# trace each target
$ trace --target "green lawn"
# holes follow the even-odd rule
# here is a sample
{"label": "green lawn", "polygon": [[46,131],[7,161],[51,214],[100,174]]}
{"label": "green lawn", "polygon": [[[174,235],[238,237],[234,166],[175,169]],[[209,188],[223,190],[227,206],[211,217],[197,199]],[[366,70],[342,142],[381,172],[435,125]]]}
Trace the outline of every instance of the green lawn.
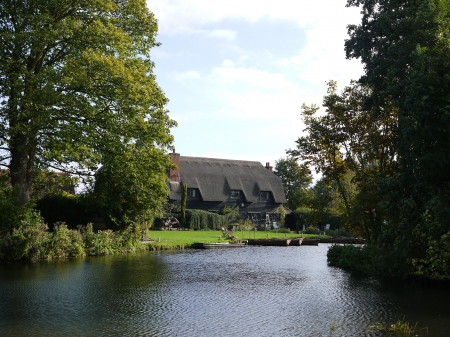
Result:
{"label": "green lawn", "polygon": [[[155,241],[150,244],[156,249],[163,248],[171,249],[176,248],[185,248],[191,245],[195,242],[224,242],[226,241],[221,231],[149,231],[149,239]],[[243,231],[245,232],[237,231],[233,233],[238,239],[243,240],[250,238],[284,238],[285,236],[289,238],[300,237],[301,235],[293,233],[277,233],[273,231]],[[317,237],[317,235],[312,235],[304,234],[303,237]]]}

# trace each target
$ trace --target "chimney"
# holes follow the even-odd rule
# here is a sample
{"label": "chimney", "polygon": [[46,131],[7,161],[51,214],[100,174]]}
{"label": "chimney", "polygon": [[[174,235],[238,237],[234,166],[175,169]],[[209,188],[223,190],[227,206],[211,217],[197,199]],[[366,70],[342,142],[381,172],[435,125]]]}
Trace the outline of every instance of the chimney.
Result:
{"label": "chimney", "polygon": [[172,163],[176,165],[176,168],[170,169],[168,175],[169,175],[169,179],[170,181],[179,182],[180,180],[180,155],[178,152],[177,154],[174,148],[173,151],[170,155]]}
{"label": "chimney", "polygon": [[266,162],[266,164],[265,168],[271,172],[273,172],[273,168],[274,167],[270,166],[270,162]]}

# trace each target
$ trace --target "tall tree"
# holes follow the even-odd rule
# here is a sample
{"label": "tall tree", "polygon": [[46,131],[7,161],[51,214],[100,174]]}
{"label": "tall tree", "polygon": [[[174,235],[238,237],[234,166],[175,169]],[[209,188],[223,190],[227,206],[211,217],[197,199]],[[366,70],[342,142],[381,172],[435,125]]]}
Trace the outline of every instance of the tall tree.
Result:
{"label": "tall tree", "polygon": [[290,209],[295,209],[301,205],[303,199],[305,199],[305,195],[308,188],[312,181],[312,175],[308,168],[304,165],[299,165],[296,159],[289,157],[287,158],[280,158],[275,164],[275,168],[274,173],[281,178],[288,203],[287,204]]}
{"label": "tall tree", "polygon": [[367,104],[379,114],[390,114],[394,109],[397,114],[397,127],[399,172],[380,184],[389,197],[386,201],[388,221],[383,232],[383,244],[388,247],[388,251],[395,251],[398,262],[395,267],[404,274],[413,273],[432,278],[450,278],[450,272],[442,266],[448,265],[448,260],[443,264],[439,255],[445,256],[448,245],[448,234],[450,230],[450,172],[447,168],[450,162],[450,61],[448,57],[450,34],[450,2],[446,0],[348,0],[347,6],[362,6],[363,17],[360,25],[349,25],[349,37],[345,46],[348,58],[360,58],[364,65],[365,75],[359,80],[373,89]]}
{"label": "tall tree", "polygon": [[160,163],[165,163],[168,168],[171,164],[166,155],[154,149],[145,146],[141,147],[139,143],[130,145],[128,149],[122,154],[104,158],[103,165],[97,172],[95,176],[95,182],[93,195],[105,214],[116,228],[124,228],[129,225],[138,223],[142,226],[151,226],[155,217],[162,217],[164,212],[163,207],[167,200],[168,188],[166,181],[166,170]]}
{"label": "tall tree", "polygon": [[[337,94],[337,83],[330,80],[327,94],[324,98],[323,105],[326,114],[317,115],[318,107],[314,105],[310,107],[304,105],[302,113],[306,134],[297,140],[297,148],[288,152],[323,174],[324,181],[333,186],[338,191],[344,217],[344,223],[348,228],[357,229],[369,240],[373,236],[377,237],[382,220],[379,207],[382,197],[378,191],[377,184],[378,179],[389,176],[396,171],[396,136],[394,131],[396,127],[396,118],[395,113],[388,115],[379,115],[370,110],[366,110],[365,102],[371,91],[368,87],[352,82],[350,86],[346,86],[341,94]],[[364,219],[367,212],[378,215],[377,221],[373,221],[369,229],[369,223]]]}
{"label": "tall tree", "polygon": [[[35,171],[40,168],[51,168],[78,174],[89,174],[96,170],[105,158],[126,152],[131,144],[139,142],[153,152],[166,153],[173,140],[169,129],[176,124],[168,116],[164,107],[168,101],[154,79],[153,69],[154,65],[150,58],[150,49],[156,46],[157,20],[147,8],[144,0],[121,1],[115,0],[47,0],[25,1],[12,0],[0,2],[0,95],[2,99],[0,107],[0,165],[9,168],[11,183],[15,188],[18,204],[24,204],[29,200],[34,180]],[[166,160],[157,161],[164,157],[157,155],[154,164],[157,173]]]}

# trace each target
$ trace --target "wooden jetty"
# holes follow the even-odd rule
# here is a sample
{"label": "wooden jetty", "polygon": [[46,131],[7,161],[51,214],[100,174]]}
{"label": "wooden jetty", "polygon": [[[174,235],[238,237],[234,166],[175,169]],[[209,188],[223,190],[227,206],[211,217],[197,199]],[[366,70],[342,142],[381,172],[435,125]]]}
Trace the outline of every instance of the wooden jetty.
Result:
{"label": "wooden jetty", "polygon": [[304,238],[301,245],[304,246],[317,246],[319,244],[320,240],[321,239],[312,239]]}
{"label": "wooden jetty", "polygon": [[290,244],[288,245],[293,246],[301,246],[304,239],[305,238],[292,238]]}
{"label": "wooden jetty", "polygon": [[364,244],[365,242],[365,240],[361,238],[347,237],[344,237],[340,238],[320,238],[320,243],[331,243],[350,244]]}
{"label": "wooden jetty", "polygon": [[193,244],[193,248],[202,249],[215,249],[234,248],[240,248],[245,246],[245,244],[243,243],[231,243],[227,242],[219,243],[205,243],[197,242]]}
{"label": "wooden jetty", "polygon": [[287,238],[282,239],[284,238],[278,239],[248,239],[247,242],[248,245],[252,245],[269,246],[287,246],[291,243],[291,239]]}

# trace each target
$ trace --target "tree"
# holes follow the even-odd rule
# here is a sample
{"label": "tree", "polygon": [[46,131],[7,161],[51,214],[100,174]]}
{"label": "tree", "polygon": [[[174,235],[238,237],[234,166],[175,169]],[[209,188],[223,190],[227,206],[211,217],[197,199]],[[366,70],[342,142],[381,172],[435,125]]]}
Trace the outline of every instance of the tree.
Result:
{"label": "tree", "polygon": [[93,195],[107,216],[117,228],[123,228],[136,223],[149,226],[153,223],[154,218],[163,216],[164,208],[168,193],[168,187],[166,181],[166,171],[161,162],[168,168],[171,164],[169,158],[154,148],[137,144],[130,145],[126,152],[109,157],[104,157],[103,166],[96,173]]}
{"label": "tree", "polygon": [[450,173],[447,168],[450,162],[449,111],[450,93],[450,62],[448,58],[450,31],[449,1],[443,0],[420,0],[411,1],[389,0],[348,0],[347,6],[362,6],[363,17],[360,25],[349,25],[349,38],[345,45],[347,58],[361,58],[365,71],[359,82],[370,87],[372,91],[365,104],[377,115],[388,115],[395,111],[398,126],[396,130],[398,171],[378,182],[378,187],[388,196],[384,203],[387,221],[383,229],[379,245],[383,248],[383,252],[393,252],[390,257],[392,273],[400,273],[404,276],[413,274],[435,279],[450,279],[450,273],[442,265],[448,265],[448,260],[443,263],[441,256],[446,256],[450,226]]}
{"label": "tree", "polygon": [[[324,98],[323,105],[326,114],[317,115],[318,107],[314,105],[310,107],[304,105],[302,112],[307,134],[297,140],[297,148],[287,152],[291,155],[303,161],[308,165],[314,166],[317,172],[321,172],[325,183],[329,184],[339,195],[338,199],[334,196],[336,208],[342,213],[345,227],[366,236],[368,243],[372,237],[378,237],[382,220],[382,215],[379,204],[383,200],[383,196],[378,192],[377,181],[390,175],[397,170],[396,157],[396,137],[395,130],[397,121],[395,113],[382,115],[376,114],[369,108],[365,106],[366,99],[372,93],[368,85],[363,85],[353,82],[338,95],[337,90],[337,82],[329,81],[327,94]],[[366,222],[367,212],[378,215],[375,222],[372,217]]]}
{"label": "tree", "polygon": [[294,209],[301,205],[303,199],[305,199],[305,193],[312,181],[312,176],[309,170],[306,166],[298,164],[297,160],[291,157],[286,158],[280,158],[275,164],[275,168],[274,173],[281,178],[288,203],[287,204],[289,208]]}
{"label": "tree", "polygon": [[[157,22],[154,16],[147,8],[144,0],[123,1],[105,0],[94,1],[86,0],[33,1],[4,1],[0,3],[0,44],[2,51],[0,55],[0,95],[2,99],[0,107],[0,165],[9,168],[11,184],[15,187],[17,202],[21,206],[29,200],[34,182],[35,171],[42,168],[49,168],[82,175],[92,174],[103,163],[108,164],[113,157],[128,151],[132,144],[143,143],[156,159],[149,174],[159,174],[162,165],[168,161],[163,155],[170,148],[173,140],[169,129],[176,124],[168,116],[164,106],[168,101],[156,82],[153,73],[154,64],[150,59],[150,50],[159,44],[155,41]],[[139,151],[133,154],[141,155]]]}

